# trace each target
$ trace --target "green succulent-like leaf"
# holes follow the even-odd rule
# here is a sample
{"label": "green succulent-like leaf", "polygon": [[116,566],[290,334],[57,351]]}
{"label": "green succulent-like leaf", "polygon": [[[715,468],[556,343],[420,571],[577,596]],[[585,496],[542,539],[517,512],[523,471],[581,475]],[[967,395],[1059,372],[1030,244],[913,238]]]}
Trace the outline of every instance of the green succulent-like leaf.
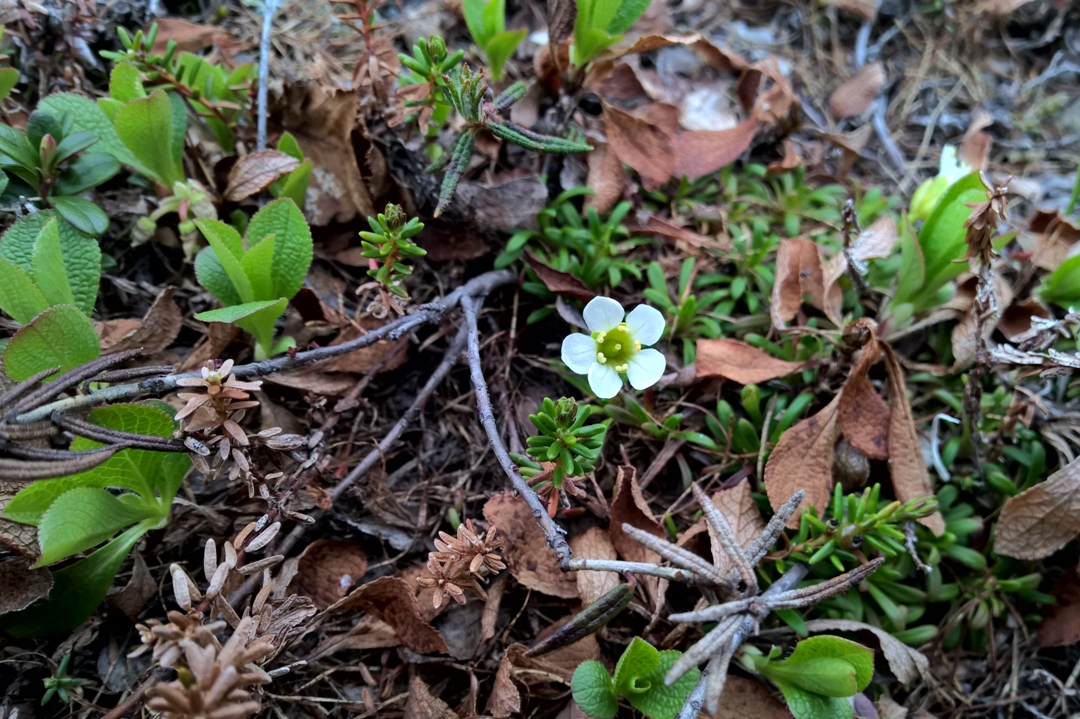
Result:
{"label": "green succulent-like leaf", "polygon": [[51,307],[35,317],[30,324],[18,330],[8,343],[3,353],[3,363],[8,376],[15,381],[20,381],[49,368],[60,367],[61,372],[72,369],[99,356],[100,348],[98,338],[91,321],[77,306],[67,304]]}
{"label": "green succulent-like leaf", "polygon": [[125,558],[138,541],[151,527],[147,524],[141,523],[129,529],[86,558],[53,573],[53,585],[48,598],[37,602],[23,610],[0,617],[0,626],[12,635],[20,637],[45,635],[68,631],[82,623],[97,607],[105,597]]}
{"label": "green succulent-like leaf", "polygon": [[618,699],[611,676],[600,662],[593,660],[581,663],[575,670],[571,680],[571,689],[574,700],[585,713],[596,719],[609,719],[615,716],[618,710]]}
{"label": "green succulent-like leaf", "polygon": [[36,565],[41,568],[89,549],[111,538],[120,530],[152,515],[152,511],[136,502],[125,501],[136,496],[131,494],[116,497],[105,489],[90,487],[77,487],[63,494],[53,502],[43,516],[38,528],[38,536],[42,553]]}
{"label": "green succulent-like leaf", "polygon": [[58,93],[45,97],[39,104],[39,109],[46,109],[55,114],[65,112],[74,118],[74,130],[84,130],[96,132],[100,137],[95,147],[96,151],[110,154],[121,163],[125,164],[144,174],[148,174],[148,170],[125,145],[112,122],[97,104],[85,97],[69,93]]}
{"label": "green succulent-like leaf", "polygon": [[158,90],[146,97],[132,100],[117,112],[114,119],[116,131],[124,144],[151,178],[168,187],[184,179],[178,153],[174,151],[174,137],[173,104],[166,91]]}
{"label": "green succulent-like leaf", "polygon": [[624,697],[648,691],[652,686],[650,678],[660,661],[659,651],[640,638],[636,636],[625,650],[617,663],[614,674],[614,681],[617,692]]}
{"label": "green succulent-like leaf", "polygon": [[[48,509],[56,499],[77,487],[112,488],[128,489],[140,494],[147,503],[154,499],[158,505],[157,520],[166,517],[172,499],[190,465],[190,458],[184,453],[169,453],[137,449],[123,449],[98,466],[79,474],[35,482],[22,490],[4,507],[3,516],[19,523],[38,525]],[[89,422],[107,429],[168,438],[172,436],[177,424],[171,415],[151,403],[111,405],[93,409],[87,418]],[[77,436],[70,447],[75,451],[89,450],[101,447],[103,443]]]}
{"label": "green succulent-like leaf", "polygon": [[109,217],[100,207],[86,199],[70,196],[50,197],[50,202],[59,215],[76,229],[88,235],[97,236],[103,235],[109,228]]}
{"label": "green succulent-like leaf", "polygon": [[295,202],[286,197],[269,203],[253,216],[248,226],[246,235],[249,251],[262,240],[271,235],[276,238],[271,272],[275,297],[291,299],[302,286],[313,257],[313,246],[310,228]]}

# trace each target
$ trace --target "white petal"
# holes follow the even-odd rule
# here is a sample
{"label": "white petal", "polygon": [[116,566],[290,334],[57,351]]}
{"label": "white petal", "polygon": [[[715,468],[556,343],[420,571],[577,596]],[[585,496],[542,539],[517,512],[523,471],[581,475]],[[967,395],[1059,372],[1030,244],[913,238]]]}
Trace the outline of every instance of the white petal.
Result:
{"label": "white petal", "polygon": [[583,317],[590,332],[604,332],[609,331],[619,325],[624,320],[625,310],[618,302],[610,298],[597,296],[584,307]]}
{"label": "white petal", "polygon": [[590,388],[600,399],[609,399],[615,397],[621,389],[623,384],[621,377],[609,364],[594,363],[589,371],[588,376]]}
{"label": "white petal", "polygon": [[657,350],[649,348],[643,350],[635,355],[630,359],[627,375],[632,386],[638,390],[643,390],[656,384],[660,379],[666,368],[666,360],[663,354]]}
{"label": "white petal", "polygon": [[665,319],[660,311],[648,305],[639,305],[626,316],[626,323],[630,332],[631,338],[641,342],[642,346],[654,345],[661,337],[665,326]]}
{"label": "white petal", "polygon": [[965,164],[958,156],[957,150],[956,146],[946,145],[942,152],[940,163],[939,175],[946,177],[950,185],[960,179],[971,173],[972,169]]}
{"label": "white petal", "polygon": [[564,363],[574,372],[578,374],[586,374],[596,362],[597,344],[593,338],[581,333],[574,333],[565,338],[562,344],[561,357]]}

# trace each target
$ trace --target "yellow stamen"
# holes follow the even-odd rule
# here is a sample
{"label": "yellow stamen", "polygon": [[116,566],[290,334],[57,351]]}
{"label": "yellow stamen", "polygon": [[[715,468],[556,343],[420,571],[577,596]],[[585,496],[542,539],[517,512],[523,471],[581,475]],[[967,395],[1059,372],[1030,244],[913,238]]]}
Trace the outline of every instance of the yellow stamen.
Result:
{"label": "yellow stamen", "polygon": [[605,364],[606,362],[606,357],[603,352],[598,352],[596,356],[597,357],[597,361],[601,364]]}
{"label": "yellow stamen", "polygon": [[615,346],[615,350],[617,351],[621,351],[622,347],[622,344],[618,343],[616,343]]}
{"label": "yellow stamen", "polygon": [[615,368],[617,372],[626,372],[628,369],[628,364],[622,364],[624,365],[616,366]]}
{"label": "yellow stamen", "polygon": [[639,340],[635,340],[635,350],[636,352],[640,352],[642,348],[641,342]]}

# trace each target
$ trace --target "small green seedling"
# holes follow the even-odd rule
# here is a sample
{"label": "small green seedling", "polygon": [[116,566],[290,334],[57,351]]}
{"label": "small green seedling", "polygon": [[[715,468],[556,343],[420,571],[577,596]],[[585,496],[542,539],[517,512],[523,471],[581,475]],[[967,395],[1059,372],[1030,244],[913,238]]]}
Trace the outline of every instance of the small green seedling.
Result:
{"label": "small green seedling", "polygon": [[409,71],[400,78],[400,96],[405,98],[404,105],[406,114],[403,120],[407,123],[417,122],[422,132],[434,136],[448,118],[452,108],[445,94],[446,83],[442,76],[449,74],[464,58],[464,50],[458,50],[448,56],[445,41],[437,35],[433,35],[428,39],[420,38],[414,46],[412,56],[402,53],[398,55],[400,62]]}
{"label": "small green seedling", "polygon": [[[167,523],[173,498],[192,461],[187,453],[124,448],[95,468],[74,475],[35,482],[22,490],[4,507],[3,516],[13,521],[36,527],[41,554],[36,566],[48,566],[106,543],[88,556],[53,572],[54,585],[48,597],[0,619],[0,626],[15,636],[36,636],[69,630],[84,621],[104,598],[127,554],[144,534]],[[87,420],[107,432],[125,432],[170,440],[177,425],[168,406],[157,401],[143,404],[119,404],[92,409]],[[101,448],[103,443],[77,436],[70,447],[74,452]]]}
{"label": "small green seedling", "polygon": [[850,719],[854,716],[848,698],[865,689],[873,675],[873,650],[848,640],[832,636],[817,636],[800,641],[788,659],[777,661],[781,650],[775,646],[767,656],[749,647],[744,648],[742,660],[746,668],[761,674],[779,687],[795,719]]}
{"label": "small green seedling", "polygon": [[427,251],[416,246],[411,240],[425,228],[416,217],[406,220],[406,216],[400,205],[388,204],[385,211],[374,218],[369,216],[368,221],[372,231],[360,231],[363,249],[362,256],[375,261],[379,265],[368,270],[368,275],[374,278],[392,293],[403,298],[408,298],[408,293],[403,285],[404,278],[412,273],[412,268],[404,263],[407,258],[427,255]]}
{"label": "small green seedling", "polygon": [[671,719],[677,714],[699,678],[700,672],[696,669],[690,670],[671,686],[665,684],[664,675],[683,653],[672,650],[659,651],[640,638],[635,637],[619,659],[613,678],[599,661],[587,661],[578,666],[571,679],[571,687],[574,700],[584,712],[597,719],[609,719],[617,714],[619,697],[624,698],[636,709],[651,719]]}
{"label": "small green seedling", "polygon": [[195,266],[198,281],[225,306],[221,309],[199,313],[196,318],[206,322],[233,323],[251,333],[256,339],[256,358],[264,359],[284,351],[294,344],[292,337],[283,337],[274,343],[274,325],[285,311],[289,301],[302,286],[313,257],[312,234],[301,212],[292,200],[284,198],[270,202],[251,218],[244,238],[232,227],[218,220],[199,219],[194,222],[210,244],[197,255]]}
{"label": "small green seedling", "polygon": [[577,15],[573,31],[574,40],[570,55],[571,61],[576,67],[583,67],[603,51],[622,40],[622,33],[626,32],[648,8],[651,0],[577,0]]}
{"label": "small green seedling", "polygon": [[75,129],[75,118],[69,113],[54,113],[47,109],[38,109],[30,114],[24,132],[6,125],[0,125],[0,167],[14,178],[4,178],[6,189],[1,190],[9,199],[32,198],[40,208],[53,208],[71,225],[88,235],[99,236],[109,228],[109,218],[97,205],[76,195],[106,182],[119,171],[120,163],[109,154],[96,151],[101,135],[93,131]]}
{"label": "small green seedling", "polygon": [[23,325],[7,343],[3,355],[4,370],[12,380],[20,381],[52,367],[67,371],[99,356],[100,348],[98,337],[88,316],[95,306],[100,279],[101,253],[96,241],[84,235],[49,210],[24,218],[13,225],[0,240],[0,310]]}
{"label": "small green seedling", "polygon": [[[550,515],[554,516],[558,506],[559,494],[567,477],[580,477],[593,470],[600,455],[610,420],[596,424],[584,425],[593,409],[587,405],[577,405],[574,399],[563,397],[557,403],[545,397],[537,413],[528,416],[539,433],[526,439],[527,455],[511,454],[512,459],[519,465],[522,476],[529,479],[539,493],[548,495]],[[549,474],[537,461],[554,463]]]}
{"label": "small green seedling", "polygon": [[505,0],[463,0],[462,7],[467,25],[474,41],[483,50],[493,82],[502,81],[502,71],[506,62],[512,55],[526,34],[525,29],[506,31]]}
{"label": "small green seedling", "polygon": [[515,83],[496,98],[480,73],[465,65],[453,75],[444,75],[445,93],[453,106],[465,122],[466,128],[455,143],[453,151],[429,167],[429,171],[436,171],[445,165],[447,169],[441,186],[439,200],[434,215],[439,217],[449,204],[468,164],[478,134],[485,129],[497,137],[532,151],[544,153],[567,154],[589,152],[592,148],[586,144],[565,139],[538,134],[501,118],[501,114],[526,94],[527,86],[521,82]]}
{"label": "small green seedling", "polygon": [[42,680],[46,690],[41,701],[41,706],[45,706],[55,694],[61,701],[66,704],[70,703],[71,699],[68,691],[81,686],[86,680],[66,676],[71,656],[70,652],[65,654],[57,668],[56,674],[52,677]]}

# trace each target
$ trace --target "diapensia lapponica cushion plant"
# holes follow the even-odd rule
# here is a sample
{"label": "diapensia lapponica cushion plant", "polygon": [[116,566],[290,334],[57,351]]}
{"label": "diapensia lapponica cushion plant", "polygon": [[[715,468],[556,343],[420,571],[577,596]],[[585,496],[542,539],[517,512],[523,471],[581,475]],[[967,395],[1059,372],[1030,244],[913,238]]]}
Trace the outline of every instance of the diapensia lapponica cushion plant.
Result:
{"label": "diapensia lapponica cushion plant", "polygon": [[583,316],[590,334],[575,333],[564,339],[561,353],[562,361],[576,374],[587,374],[590,387],[599,398],[610,399],[617,395],[623,385],[623,374],[635,389],[642,390],[655,385],[664,373],[666,362],[663,353],[649,347],[657,342],[663,333],[665,322],[662,313],[651,306],[639,305],[628,314],[616,300],[597,296],[586,305]]}

